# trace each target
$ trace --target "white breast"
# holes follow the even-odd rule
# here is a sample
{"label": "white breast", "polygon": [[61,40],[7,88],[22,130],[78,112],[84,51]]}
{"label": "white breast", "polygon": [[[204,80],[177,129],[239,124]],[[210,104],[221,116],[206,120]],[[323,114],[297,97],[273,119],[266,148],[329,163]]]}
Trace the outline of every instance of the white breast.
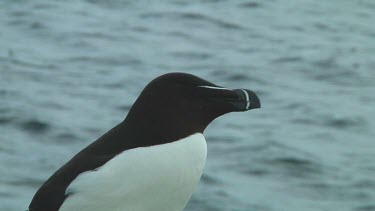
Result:
{"label": "white breast", "polygon": [[101,167],[94,171],[90,171],[82,173],[72,182],[66,192],[73,192],[64,202],[59,211],[151,211],[180,211],[184,208],[201,177],[205,162],[207,153],[207,147],[203,134],[198,133],[175,142],[149,147],[145,147],[128,150],[118,155]]}

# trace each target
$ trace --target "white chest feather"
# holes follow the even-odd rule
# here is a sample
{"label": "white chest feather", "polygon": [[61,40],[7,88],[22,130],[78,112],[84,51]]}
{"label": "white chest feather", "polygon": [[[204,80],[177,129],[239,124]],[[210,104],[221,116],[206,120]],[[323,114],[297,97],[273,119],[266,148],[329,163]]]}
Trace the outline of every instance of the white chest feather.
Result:
{"label": "white chest feather", "polygon": [[66,191],[74,193],[66,199],[59,210],[64,211],[148,211],[181,211],[185,206],[201,177],[205,162],[207,151],[206,142],[202,134],[198,133],[175,142],[149,147],[145,147],[128,150],[118,155],[101,167],[94,171],[83,172],[71,184]]}

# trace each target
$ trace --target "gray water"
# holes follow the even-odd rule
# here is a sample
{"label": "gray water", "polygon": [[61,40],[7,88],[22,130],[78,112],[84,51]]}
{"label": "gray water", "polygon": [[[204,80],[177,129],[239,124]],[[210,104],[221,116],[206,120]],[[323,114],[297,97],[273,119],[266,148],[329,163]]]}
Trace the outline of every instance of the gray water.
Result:
{"label": "gray water", "polygon": [[262,109],[223,116],[211,124],[204,133],[208,142],[208,158],[202,180],[185,210],[193,211],[375,211],[375,108],[375,2],[371,0],[342,0],[320,1],[313,0],[215,1],[136,1],[114,0],[46,1],[1,0],[0,8],[0,211],[25,210],[38,187],[58,168],[80,150],[122,120],[144,86],[155,77],[164,73],[177,71],[192,73],[222,86],[248,88],[257,92],[262,102]]}

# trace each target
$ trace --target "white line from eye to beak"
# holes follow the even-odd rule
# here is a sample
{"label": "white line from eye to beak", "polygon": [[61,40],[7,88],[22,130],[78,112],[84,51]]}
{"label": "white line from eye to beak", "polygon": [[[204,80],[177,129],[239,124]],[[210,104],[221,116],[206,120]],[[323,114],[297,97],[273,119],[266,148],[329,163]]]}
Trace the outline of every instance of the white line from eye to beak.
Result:
{"label": "white line from eye to beak", "polygon": [[221,87],[207,86],[199,86],[197,87],[206,88],[212,89],[225,90],[232,90],[227,88]]}
{"label": "white line from eye to beak", "polygon": [[241,89],[241,91],[243,91],[246,97],[247,104],[246,105],[246,110],[248,110],[250,105],[249,96],[247,92],[245,90]]}

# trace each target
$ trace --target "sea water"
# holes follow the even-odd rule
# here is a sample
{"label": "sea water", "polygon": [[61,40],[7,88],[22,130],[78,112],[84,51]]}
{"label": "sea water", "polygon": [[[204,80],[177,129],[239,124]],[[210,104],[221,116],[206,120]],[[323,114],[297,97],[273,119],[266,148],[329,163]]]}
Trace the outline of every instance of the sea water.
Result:
{"label": "sea water", "polygon": [[184,1],[69,0],[65,1],[49,0],[28,1],[24,0],[1,0],[0,5],[0,210],[8,211],[25,210],[37,189],[50,175],[75,154],[123,119],[144,86],[155,77],[168,72],[185,72],[194,74],[222,86],[251,89],[259,95],[263,108],[243,113],[232,113],[215,120],[205,131],[208,147],[208,158],[202,179],[185,210],[194,211],[375,211],[375,205],[375,59],[375,2],[370,0],[338,0],[324,1],[304,0],[222,1],[218,0]]}

